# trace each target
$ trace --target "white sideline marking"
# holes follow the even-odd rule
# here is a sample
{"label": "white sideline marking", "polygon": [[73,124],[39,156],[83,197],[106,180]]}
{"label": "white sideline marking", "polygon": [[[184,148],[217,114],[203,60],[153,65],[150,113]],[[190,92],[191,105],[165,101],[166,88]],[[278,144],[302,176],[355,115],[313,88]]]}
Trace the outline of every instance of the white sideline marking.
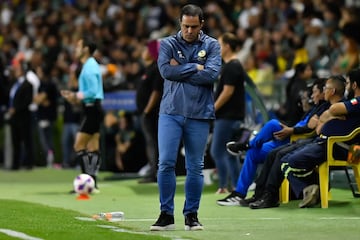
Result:
{"label": "white sideline marking", "polygon": [[75,217],[75,219],[83,221],[97,221],[95,219],[88,217]]}
{"label": "white sideline marking", "polygon": [[[101,228],[106,228],[112,230],[110,231],[118,232],[122,232],[134,234],[147,235],[147,236],[154,235],[149,232],[143,232],[137,231],[139,232],[128,230],[129,229],[120,228],[115,226],[101,225],[96,225]],[[178,236],[173,236],[172,240],[189,240],[189,239],[177,237]],[[169,237],[169,236],[164,235],[160,235],[160,236]]]}
{"label": "white sideline marking", "polygon": [[[225,220],[232,220],[230,221],[237,220],[249,220],[249,218],[201,218],[201,220],[208,220],[212,221]],[[126,219],[122,221],[131,222],[149,222],[156,221],[156,219],[150,218],[148,219]],[[278,218],[269,217],[265,218],[254,218],[254,220],[282,220],[282,218]]]}
{"label": "white sideline marking", "polygon": [[43,239],[35,237],[30,236],[24,233],[8,229],[0,229],[0,233],[1,232],[9,236],[25,240],[43,240]]}

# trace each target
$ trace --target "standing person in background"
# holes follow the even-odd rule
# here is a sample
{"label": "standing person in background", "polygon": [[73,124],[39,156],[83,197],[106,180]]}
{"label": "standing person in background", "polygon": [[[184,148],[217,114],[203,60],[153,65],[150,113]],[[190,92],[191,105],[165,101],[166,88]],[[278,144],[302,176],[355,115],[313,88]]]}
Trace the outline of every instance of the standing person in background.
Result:
{"label": "standing person in background", "polygon": [[156,39],[148,42],[146,47],[142,53],[142,57],[145,67],[145,71],[138,84],[136,97],[137,107],[140,114],[141,112],[141,125],[146,141],[146,152],[150,169],[146,177],[140,180],[139,183],[146,183],[157,182],[157,178],[158,148],[158,140],[157,136],[158,126],[158,117],[161,97],[163,90],[163,80],[159,72],[157,63],[159,47],[159,43]]}
{"label": "standing person in background", "polygon": [[[5,114],[10,124],[13,148],[13,161],[11,169],[17,171],[22,165],[27,169],[32,169],[34,164],[34,158],[32,132],[32,116],[29,107],[33,99],[33,87],[26,77],[26,69],[24,60],[20,59],[14,59],[12,63],[12,68],[14,75],[14,82],[9,93],[9,107],[7,113]],[[25,154],[22,154],[22,145],[24,146]],[[24,160],[22,163],[22,157]]]}
{"label": "standing person in background", "polygon": [[38,123],[39,137],[43,152],[46,157],[47,167],[52,167],[54,163],[54,141],[53,137],[54,133],[54,125],[57,118],[57,106],[58,96],[59,96],[57,87],[55,83],[51,77],[47,76],[43,73],[43,69],[39,66],[36,71],[38,76],[40,80],[40,86],[37,93],[34,97],[34,103],[38,105],[37,118],[38,116]]}
{"label": "standing person in background", "polygon": [[[76,104],[72,104],[67,101],[64,101],[63,123],[62,140],[62,152],[63,156],[62,165],[63,168],[75,167],[77,163],[76,164],[75,157],[75,152],[73,147],[81,118],[81,106]],[[77,77],[80,73],[81,67],[74,63],[70,65],[70,70],[69,79],[67,85],[68,89],[72,91],[78,91],[78,84]]]}
{"label": "standing person in background", "polygon": [[158,62],[160,72],[164,80],[164,91],[160,107],[158,136],[159,142],[159,158],[158,183],[160,198],[160,207],[161,213],[156,223],[151,226],[150,231],[174,230],[174,198],[176,187],[175,167],[180,143],[183,142],[185,150],[185,163],[187,175],[185,182],[185,200],[183,211],[185,218],[185,230],[202,230],[203,228],[198,219],[198,212],[203,186],[203,178],[202,171],[204,164],[204,155],[210,128],[210,120],[215,118],[213,91],[213,85],[218,76],[221,66],[220,47],[218,41],[201,32],[204,22],[203,10],[195,5],[190,4],[183,7],[180,14],[180,24],[181,30],[175,35],[166,38],[161,41]]}
{"label": "standing person in background", "polygon": [[82,172],[88,174],[94,178],[96,190],[98,189],[97,180],[97,176],[100,166],[100,150],[99,152],[100,126],[104,117],[104,113],[101,106],[101,102],[104,97],[102,76],[101,74],[99,65],[93,56],[96,49],[96,44],[85,38],[78,40],[75,50],[75,57],[78,58],[83,65],[79,77],[79,90],[75,92],[68,90],[62,90],[61,94],[68,102],[75,104],[81,102],[83,106],[84,116],[75,140],[74,149],[76,153],[76,159],[80,164]]}
{"label": "standing person in background", "polygon": [[245,113],[245,98],[244,81],[246,73],[236,55],[238,40],[234,34],[230,33],[225,33],[218,39],[221,47],[221,54],[224,62],[215,94],[215,109],[216,119],[214,122],[214,126],[211,150],[211,155],[215,162],[217,171],[219,178],[219,187],[216,193],[219,194],[224,193],[228,193],[227,184],[228,177],[231,180],[230,184],[229,182],[230,191],[232,191],[236,185],[238,176],[240,171],[240,163],[237,157],[232,155],[227,152],[226,145],[227,142],[231,141],[235,130],[239,129],[241,121],[243,121]]}

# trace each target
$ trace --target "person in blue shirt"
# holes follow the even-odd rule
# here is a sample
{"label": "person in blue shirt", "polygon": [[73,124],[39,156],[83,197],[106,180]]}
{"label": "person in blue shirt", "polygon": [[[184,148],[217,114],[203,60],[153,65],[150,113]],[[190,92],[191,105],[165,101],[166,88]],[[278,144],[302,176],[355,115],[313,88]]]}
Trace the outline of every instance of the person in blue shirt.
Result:
{"label": "person in blue shirt", "polygon": [[[279,206],[279,189],[283,181],[284,176],[281,170],[281,163],[280,159],[286,155],[291,153],[301,148],[305,145],[313,141],[317,136],[314,130],[312,135],[305,139],[301,139],[291,143],[278,147],[269,153],[260,173],[255,181],[256,187],[254,194],[251,198],[248,198],[241,201],[241,206],[248,206],[252,209],[257,209],[277,207]],[[317,95],[321,90],[323,96],[326,101],[325,103],[319,106],[318,115],[317,120],[313,122],[315,128],[319,122],[319,118],[323,112],[324,112],[333,104],[337,103],[343,99],[345,87],[344,82],[344,78],[340,75],[334,75],[327,79],[325,84],[319,85],[313,88],[313,96]],[[334,87],[334,91],[327,91],[325,87],[330,85]]]}
{"label": "person in blue shirt", "polygon": [[[353,69],[348,74],[346,82],[346,88],[354,97],[349,100],[332,104],[331,107],[320,116],[316,131],[318,135],[312,142],[281,158],[281,169],[284,175],[289,181],[291,187],[297,198],[303,194],[303,199],[299,204],[299,208],[310,207],[316,204],[319,199],[319,187],[317,181],[317,177],[314,169],[326,160],[326,138],[330,136],[347,135],[360,125],[360,69]],[[346,159],[347,150],[340,147],[336,146],[335,152],[339,158]],[[324,87],[325,91],[337,91],[331,82]],[[359,141],[359,136],[346,143],[351,144]]]}
{"label": "person in blue shirt", "polygon": [[101,102],[104,97],[102,76],[99,65],[93,56],[96,49],[96,44],[88,39],[85,38],[78,40],[75,50],[75,56],[80,60],[83,65],[78,79],[79,83],[79,90],[75,92],[67,90],[62,90],[61,95],[68,101],[73,104],[81,103],[83,106],[83,119],[81,123],[80,128],[75,138],[74,149],[76,153],[76,159],[80,164],[82,172],[88,174],[94,178],[96,190],[98,191],[97,176],[100,166],[100,151],[99,153],[100,126],[104,118],[104,114],[101,106]]}
{"label": "person in blue shirt", "polygon": [[326,110],[326,107],[320,104],[322,107],[318,108],[318,107],[311,109],[295,126],[291,127],[282,124],[278,119],[273,119],[269,121],[263,126],[259,132],[250,142],[243,144],[241,151],[242,150],[246,150],[246,156],[240,172],[235,190],[230,193],[227,197],[218,200],[216,204],[223,206],[240,206],[247,195],[248,189],[255,177],[258,165],[264,163],[268,154],[273,150],[290,142],[290,135],[294,133],[298,134],[312,132],[316,126],[315,123],[322,112]]}
{"label": "person in blue shirt", "polygon": [[214,106],[213,85],[219,74],[221,67],[221,61],[220,46],[217,40],[201,32],[204,22],[204,17],[202,9],[195,5],[190,4],[183,7],[180,14],[180,24],[181,30],[175,35],[162,39],[159,52],[158,63],[160,73],[164,80],[164,86],[159,115],[158,141],[159,149],[158,184],[160,199],[160,207],[161,213],[155,224],[150,227],[151,231],[171,230],[175,229],[174,220],[174,198],[176,187],[175,167],[180,143],[184,143],[185,153],[186,176],[185,185],[185,202],[183,208],[183,213],[185,217],[185,230],[203,230],[202,226],[198,219],[198,212],[203,186],[203,178],[202,171],[204,164],[204,155],[210,128],[210,121],[215,118]]}

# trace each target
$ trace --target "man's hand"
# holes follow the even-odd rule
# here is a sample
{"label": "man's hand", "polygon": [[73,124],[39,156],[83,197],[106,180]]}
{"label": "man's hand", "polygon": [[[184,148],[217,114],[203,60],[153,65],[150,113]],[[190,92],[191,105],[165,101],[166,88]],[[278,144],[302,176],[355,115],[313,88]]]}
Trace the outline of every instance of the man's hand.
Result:
{"label": "man's hand", "polygon": [[197,64],[197,70],[202,71],[200,70],[204,70],[204,65]]}
{"label": "man's hand", "polygon": [[170,65],[175,66],[179,65],[179,64],[176,60],[172,58],[170,61]]}
{"label": "man's hand", "polygon": [[67,101],[73,104],[75,104],[77,101],[76,97],[76,93],[68,90],[61,90],[60,93]]}
{"label": "man's hand", "polygon": [[274,137],[279,140],[282,140],[289,136],[293,133],[293,128],[287,126],[287,125],[280,123],[283,128],[282,130],[278,131],[273,133]]}

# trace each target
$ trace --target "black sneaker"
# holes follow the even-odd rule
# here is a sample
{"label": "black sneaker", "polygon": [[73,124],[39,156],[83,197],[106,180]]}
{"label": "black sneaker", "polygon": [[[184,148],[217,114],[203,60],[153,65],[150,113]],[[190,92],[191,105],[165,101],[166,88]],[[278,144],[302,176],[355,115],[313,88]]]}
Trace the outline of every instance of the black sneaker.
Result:
{"label": "black sneaker", "polygon": [[174,218],[174,216],[172,215],[170,215],[162,211],[159,217],[156,222],[150,228],[151,231],[158,231],[173,230],[175,229]]}
{"label": "black sneaker", "polygon": [[257,209],[270,208],[279,207],[279,202],[277,198],[278,197],[273,196],[273,194],[269,192],[264,192],[263,196],[258,199],[258,200],[254,202],[249,204],[249,207],[252,209]]}
{"label": "black sneaker", "polygon": [[240,205],[244,207],[248,207],[250,203],[256,202],[258,200],[257,196],[256,198],[254,194],[251,198],[243,199],[240,200]]}
{"label": "black sneaker", "polygon": [[202,225],[199,221],[197,217],[197,213],[190,213],[185,216],[185,229],[186,231],[197,230],[202,230],[204,229]]}
{"label": "black sneaker", "polygon": [[232,192],[232,193],[223,199],[217,200],[217,204],[223,206],[240,206],[240,200],[241,200],[245,197],[235,191]]}
{"label": "black sneaker", "polygon": [[226,144],[227,151],[232,155],[237,156],[241,155],[242,151],[245,151],[249,149],[250,148],[248,143],[240,143],[232,141]]}

